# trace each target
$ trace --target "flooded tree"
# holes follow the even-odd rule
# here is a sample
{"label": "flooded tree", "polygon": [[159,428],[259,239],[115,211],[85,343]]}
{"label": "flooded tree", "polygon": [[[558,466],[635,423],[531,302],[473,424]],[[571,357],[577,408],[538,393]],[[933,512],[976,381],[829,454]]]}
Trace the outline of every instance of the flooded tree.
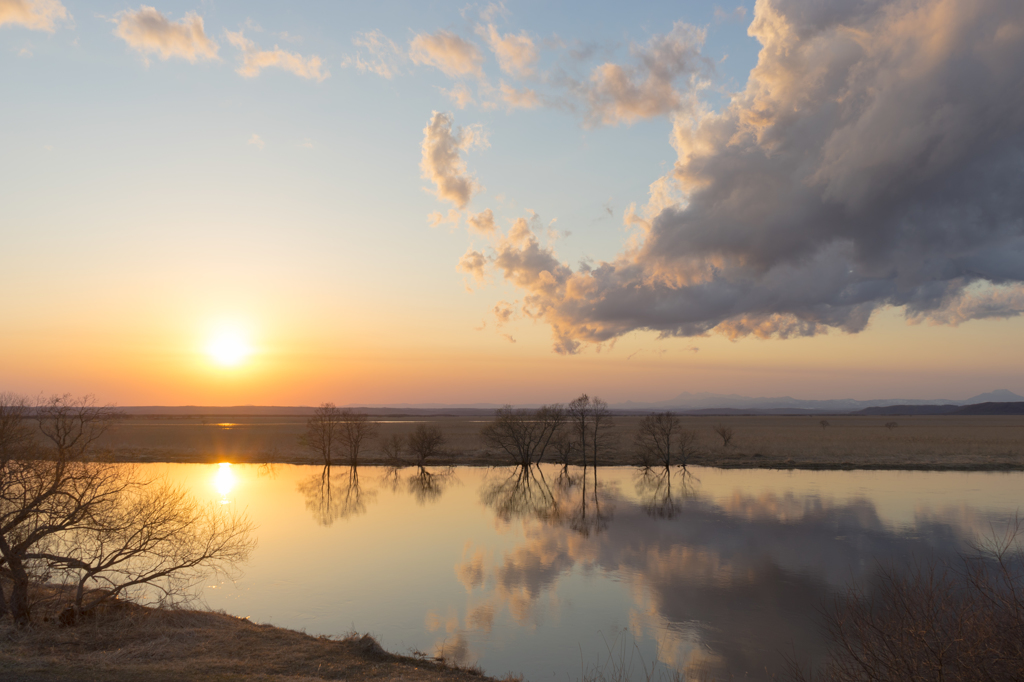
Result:
{"label": "flooded tree", "polygon": [[342,447],[348,457],[349,464],[357,466],[360,453],[365,442],[376,437],[378,431],[377,424],[371,421],[367,414],[355,413],[345,408],[340,414],[340,439]]}
{"label": "flooded tree", "polygon": [[384,483],[394,490],[398,489],[402,480],[401,470],[411,467],[416,470],[405,479],[407,488],[420,505],[438,500],[447,488],[457,481],[453,467],[448,466],[439,470],[430,464],[447,455],[445,448],[447,441],[442,431],[434,425],[419,424],[413,432],[405,437],[394,434],[383,443],[382,448],[386,465]]}
{"label": "flooded tree", "polygon": [[591,398],[585,393],[569,403],[566,409],[569,432],[584,463],[589,456],[592,464],[596,468],[599,454],[608,449],[612,443],[609,430],[614,424],[606,402],[598,398]]}
{"label": "flooded tree", "polygon": [[486,445],[507,457],[512,464],[527,466],[541,462],[546,452],[563,434],[563,429],[566,423],[566,413],[562,405],[545,405],[537,410],[516,409],[508,404],[496,411],[495,420],[482,428],[481,435]]}
{"label": "flooded tree", "polygon": [[300,438],[301,443],[320,456],[325,466],[332,466],[334,453],[341,447],[342,429],[342,412],[331,402],[326,402],[315,408],[313,415],[308,418],[305,432]]}
{"label": "flooded tree", "polygon": [[[232,515],[216,507],[199,505],[190,495],[141,476],[137,467],[91,460],[90,449],[117,417],[112,406],[99,406],[92,397],[55,396],[30,409],[25,401],[6,394],[0,396],[0,557],[11,585],[10,598],[0,592],[0,616],[10,614],[18,627],[28,625],[31,617],[30,588],[43,583],[73,587],[69,608],[62,619],[70,624],[105,601],[126,597],[140,600],[155,593],[159,602],[182,596],[200,575],[244,559],[252,548],[250,523],[243,515]],[[25,425],[30,413],[44,439],[26,438]]]}
{"label": "flooded tree", "polygon": [[695,449],[696,431],[683,429],[681,419],[669,412],[664,413],[647,415],[641,421],[634,438],[635,452],[640,464],[647,467],[658,465],[668,467],[675,465],[686,466]]}

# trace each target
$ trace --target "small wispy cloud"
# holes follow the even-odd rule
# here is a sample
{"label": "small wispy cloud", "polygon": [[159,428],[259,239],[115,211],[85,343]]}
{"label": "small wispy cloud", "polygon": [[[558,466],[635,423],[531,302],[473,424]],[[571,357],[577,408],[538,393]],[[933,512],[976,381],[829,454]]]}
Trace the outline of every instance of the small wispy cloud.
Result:
{"label": "small wispy cloud", "polygon": [[727,11],[719,6],[715,6],[714,11],[714,18],[716,23],[735,22],[741,22],[747,17],[747,9],[742,6],[737,6],[733,11]]}
{"label": "small wispy cloud", "polygon": [[358,49],[354,56],[346,56],[341,63],[341,67],[353,67],[364,73],[372,73],[389,80],[401,73],[401,63],[407,59],[403,50],[394,42],[388,38],[379,30],[358,33],[351,41]]}
{"label": "small wispy cloud", "polygon": [[144,55],[157,54],[163,61],[173,57],[183,58],[193,63],[201,59],[217,59],[219,46],[205,34],[203,19],[194,12],[188,12],[180,21],[171,21],[153,7],[143,5],[137,10],[125,10],[116,14],[113,20],[116,25],[114,33],[125,41],[131,48]]}
{"label": "small wispy cloud", "polygon": [[246,144],[254,146],[258,148],[259,150],[263,150],[265,146],[263,139],[257,134],[253,133],[249,139]]}
{"label": "small wispy cloud", "polygon": [[410,43],[409,57],[414,63],[433,66],[452,78],[464,77],[470,75],[483,78],[483,56],[480,50],[475,44],[465,40],[453,32],[442,30],[432,34],[417,34]]}
{"label": "small wispy cloud", "polygon": [[304,57],[300,54],[283,50],[275,45],[273,50],[263,50],[251,40],[245,37],[242,31],[226,33],[229,42],[241,52],[242,64],[236,71],[244,77],[253,78],[259,75],[263,69],[272,67],[283,69],[303,78],[321,82],[330,76],[330,72],[322,68],[324,63],[319,56]]}

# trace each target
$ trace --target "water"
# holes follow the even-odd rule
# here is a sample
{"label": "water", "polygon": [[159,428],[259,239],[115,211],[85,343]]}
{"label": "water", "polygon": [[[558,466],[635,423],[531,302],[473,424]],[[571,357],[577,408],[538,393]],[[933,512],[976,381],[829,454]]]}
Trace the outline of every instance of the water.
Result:
{"label": "water", "polygon": [[372,633],[389,651],[441,654],[461,664],[479,664],[488,674],[523,673],[528,680],[575,680],[588,671],[633,661],[634,677],[644,677],[640,668],[681,671],[703,664],[737,678],[764,679],[780,665],[783,651],[814,662],[822,655],[817,609],[834,593],[869,577],[881,562],[956,556],[971,540],[1012,519],[1018,508],[1024,473],[882,472],[796,472],[699,469],[644,477],[632,468],[604,468],[598,472],[546,467],[532,471],[472,468],[388,471],[377,467],[333,467],[327,486],[320,466],[146,465],[190,487],[197,496],[246,509],[258,526],[259,546],[238,581],[211,581],[202,594],[209,607],[313,634],[341,635],[352,630]]}

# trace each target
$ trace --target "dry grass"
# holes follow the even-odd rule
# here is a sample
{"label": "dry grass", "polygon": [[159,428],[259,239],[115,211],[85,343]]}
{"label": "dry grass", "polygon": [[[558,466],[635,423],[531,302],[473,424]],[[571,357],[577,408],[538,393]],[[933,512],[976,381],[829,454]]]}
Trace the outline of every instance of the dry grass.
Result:
{"label": "dry grass", "polygon": [[[819,416],[767,417],[683,417],[683,428],[695,430],[697,455],[690,463],[708,466],[758,468],[1024,470],[1024,417],[946,416],[888,417],[828,416],[829,427],[821,428]],[[119,422],[98,445],[112,458],[137,461],[197,462],[221,461],[315,463],[315,455],[297,443],[305,425],[304,417],[225,417],[159,418],[137,417]],[[450,463],[472,465],[502,464],[504,460],[487,452],[479,432],[488,420],[474,417],[439,417],[428,420],[443,430],[451,453]],[[632,439],[641,417],[616,417],[612,437],[619,445],[602,456],[603,464],[630,464],[634,458]],[[409,418],[380,423],[380,437],[372,442],[362,461],[367,464],[384,463],[378,448],[389,435],[411,433],[423,418]],[[727,448],[714,430],[719,424],[733,428],[734,436]],[[894,420],[899,424],[894,429],[885,426]]]}
{"label": "dry grass", "polygon": [[147,609],[125,603],[99,614],[95,620],[75,627],[60,627],[52,621],[38,623],[23,631],[17,631],[6,618],[0,625],[0,681],[94,681],[125,682],[143,680],[159,682],[186,680],[221,682],[238,680],[302,682],[308,680],[391,680],[467,682],[488,679],[475,672],[384,652],[371,637],[354,635],[338,640],[313,636],[216,613],[192,611]]}

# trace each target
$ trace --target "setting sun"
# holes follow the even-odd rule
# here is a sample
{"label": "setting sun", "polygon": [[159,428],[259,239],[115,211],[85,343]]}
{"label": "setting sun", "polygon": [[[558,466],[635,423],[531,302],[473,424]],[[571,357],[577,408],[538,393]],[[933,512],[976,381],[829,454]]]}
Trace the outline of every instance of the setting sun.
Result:
{"label": "setting sun", "polygon": [[251,353],[251,349],[242,335],[236,332],[222,332],[213,338],[207,347],[207,352],[216,364],[226,367],[232,367],[237,366],[244,362]]}

